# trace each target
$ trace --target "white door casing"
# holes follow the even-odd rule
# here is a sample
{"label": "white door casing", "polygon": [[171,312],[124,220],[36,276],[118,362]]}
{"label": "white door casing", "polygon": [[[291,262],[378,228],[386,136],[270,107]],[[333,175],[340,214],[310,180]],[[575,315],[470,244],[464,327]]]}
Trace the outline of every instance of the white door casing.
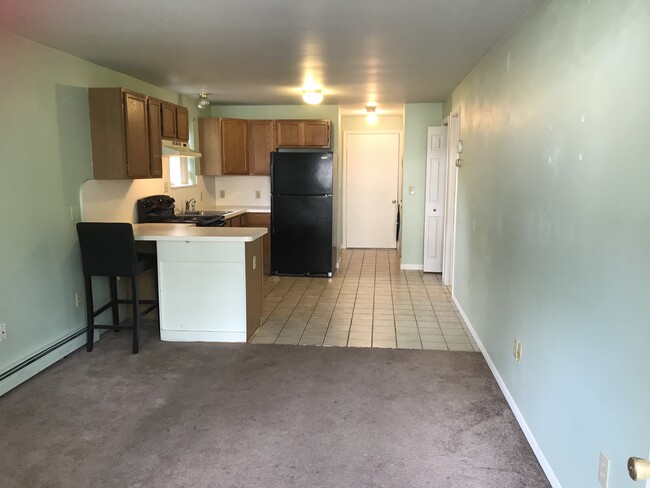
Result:
{"label": "white door casing", "polygon": [[444,285],[451,286],[453,291],[454,248],[455,244],[456,211],[457,201],[458,171],[459,167],[455,163],[460,156],[457,151],[457,146],[460,139],[460,106],[452,111],[447,119],[448,131],[447,156],[447,193],[445,219],[445,239],[444,258],[442,274],[442,281]]}
{"label": "white door casing", "polygon": [[427,135],[427,153],[425,207],[424,254],[423,271],[428,272],[442,272],[443,266],[444,232],[445,204],[447,179],[446,150],[447,140],[445,127],[429,127]]}
{"label": "white door casing", "polygon": [[400,132],[385,132],[361,133],[346,133],[344,138],[346,161],[346,248],[377,248],[396,249],[396,218],[398,194],[399,155],[400,145]]}

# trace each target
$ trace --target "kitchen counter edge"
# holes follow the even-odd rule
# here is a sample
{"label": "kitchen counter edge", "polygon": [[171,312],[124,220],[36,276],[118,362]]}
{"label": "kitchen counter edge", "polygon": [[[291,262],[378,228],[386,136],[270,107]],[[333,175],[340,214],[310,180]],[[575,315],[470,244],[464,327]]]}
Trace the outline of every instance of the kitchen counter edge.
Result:
{"label": "kitchen counter edge", "polygon": [[197,227],[191,224],[186,225],[178,224],[167,224],[156,223],[152,224],[133,224],[134,237],[136,241],[201,241],[224,242],[251,242],[264,236],[267,232],[267,228],[249,227]]}

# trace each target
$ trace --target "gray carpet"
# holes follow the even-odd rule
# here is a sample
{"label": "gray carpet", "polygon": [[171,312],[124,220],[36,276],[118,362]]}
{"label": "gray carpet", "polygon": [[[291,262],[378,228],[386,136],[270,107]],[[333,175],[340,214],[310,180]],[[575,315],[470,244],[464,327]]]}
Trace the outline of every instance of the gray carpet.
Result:
{"label": "gray carpet", "polygon": [[550,486],[481,356],[477,353],[333,348],[302,346],[162,343],[149,335],[142,342],[140,355],[129,355],[128,334],[107,332],[89,354],[81,349],[0,399],[0,487],[220,487],[368,487],[513,488]]}

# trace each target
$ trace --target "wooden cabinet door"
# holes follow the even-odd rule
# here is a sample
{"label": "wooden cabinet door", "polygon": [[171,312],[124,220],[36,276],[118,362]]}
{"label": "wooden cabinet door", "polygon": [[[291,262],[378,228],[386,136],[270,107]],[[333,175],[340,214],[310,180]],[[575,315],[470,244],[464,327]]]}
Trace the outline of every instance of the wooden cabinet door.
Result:
{"label": "wooden cabinet door", "polygon": [[200,160],[200,173],[204,176],[216,176],[222,174],[221,163],[221,147],[220,140],[221,134],[220,123],[220,119],[216,118],[199,118],[198,122],[199,138],[199,145],[202,156]]}
{"label": "wooden cabinet door", "polygon": [[227,175],[243,175],[248,174],[247,153],[247,147],[248,143],[247,130],[248,124],[246,120],[236,119],[221,119],[221,152],[222,174]]}
{"label": "wooden cabinet door", "polygon": [[177,139],[184,141],[189,141],[189,119],[188,108],[180,106],[176,106],[176,135]]}
{"label": "wooden cabinet door", "polygon": [[248,123],[249,143],[248,148],[248,156],[249,170],[250,174],[259,175],[270,175],[270,153],[274,151],[275,147],[275,125],[273,120],[250,120]]}
{"label": "wooden cabinet door", "polygon": [[149,176],[150,164],[148,120],[147,100],[145,96],[127,92],[125,91],[123,101],[125,124],[127,168],[127,173],[130,178],[145,178]]}
{"label": "wooden cabinet door", "polygon": [[326,120],[306,120],[304,123],[304,147],[330,147],[330,122]]}
{"label": "wooden cabinet door", "polygon": [[277,120],[276,123],[277,147],[299,147],[303,145],[304,141],[304,126],[301,121],[293,120]]}
{"label": "wooden cabinet door", "polygon": [[161,115],[162,137],[166,139],[176,139],[177,135],[176,114],[176,106],[170,103],[162,102],[161,105]]}
{"label": "wooden cabinet door", "polygon": [[148,100],[148,114],[149,136],[150,168],[150,177],[162,177],[162,170],[161,115],[161,101],[150,98]]}
{"label": "wooden cabinet door", "polygon": [[265,274],[270,274],[270,252],[271,248],[270,235],[270,213],[245,213],[245,227],[265,227],[268,232],[263,237],[263,270]]}

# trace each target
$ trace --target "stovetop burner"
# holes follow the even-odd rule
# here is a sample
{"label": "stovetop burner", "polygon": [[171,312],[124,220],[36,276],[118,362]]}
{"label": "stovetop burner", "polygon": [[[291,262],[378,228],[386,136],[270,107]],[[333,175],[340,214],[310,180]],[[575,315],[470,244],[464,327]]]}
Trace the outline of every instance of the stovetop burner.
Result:
{"label": "stovetop burner", "polygon": [[198,226],[225,226],[225,221],[223,215],[175,215],[174,210],[174,198],[167,195],[154,195],[137,200],[137,207],[138,221],[141,223],[192,223]]}

